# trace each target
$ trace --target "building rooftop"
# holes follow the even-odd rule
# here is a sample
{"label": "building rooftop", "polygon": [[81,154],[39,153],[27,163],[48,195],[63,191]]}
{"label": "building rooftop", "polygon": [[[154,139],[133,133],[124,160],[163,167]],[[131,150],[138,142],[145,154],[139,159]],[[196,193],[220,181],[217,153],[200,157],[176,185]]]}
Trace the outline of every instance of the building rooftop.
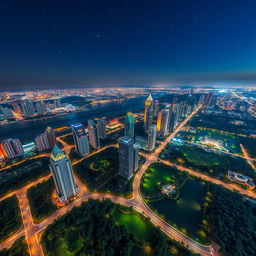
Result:
{"label": "building rooftop", "polygon": [[56,161],[64,157],[66,157],[65,153],[61,150],[58,146],[54,145],[51,155],[51,158],[55,161]]}

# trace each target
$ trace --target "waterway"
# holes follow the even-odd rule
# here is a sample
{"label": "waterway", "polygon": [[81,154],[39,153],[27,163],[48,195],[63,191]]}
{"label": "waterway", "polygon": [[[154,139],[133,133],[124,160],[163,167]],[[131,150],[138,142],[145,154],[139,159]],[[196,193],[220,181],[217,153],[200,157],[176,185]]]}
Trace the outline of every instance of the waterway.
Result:
{"label": "waterway", "polygon": [[35,136],[43,132],[47,126],[51,126],[52,128],[56,128],[64,126],[69,126],[75,123],[82,123],[87,125],[87,120],[92,119],[98,117],[107,117],[109,118],[124,114],[128,111],[137,112],[143,109],[145,97],[141,96],[136,98],[130,99],[126,99],[123,103],[113,102],[95,104],[91,104],[87,106],[88,110],[83,112],[66,114],[67,115],[55,116],[51,118],[34,121],[23,121],[12,124],[7,125],[0,127],[0,140],[11,138],[19,138],[23,144],[31,142],[34,140]]}

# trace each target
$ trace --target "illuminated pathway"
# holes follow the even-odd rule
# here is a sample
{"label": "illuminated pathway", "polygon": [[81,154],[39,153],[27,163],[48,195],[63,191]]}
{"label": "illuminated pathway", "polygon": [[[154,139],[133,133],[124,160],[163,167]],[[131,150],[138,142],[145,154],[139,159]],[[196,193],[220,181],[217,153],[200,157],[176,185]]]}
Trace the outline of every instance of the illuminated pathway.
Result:
{"label": "illuminated pathway", "polygon": [[[134,175],[133,190],[132,196],[129,200],[124,197],[101,193],[93,193],[88,190],[84,184],[75,177],[77,183],[80,188],[80,197],[73,201],[71,203],[60,208],[50,216],[45,219],[44,221],[39,224],[34,224],[28,204],[26,193],[28,187],[24,187],[23,189],[15,191],[12,194],[18,195],[24,227],[12,237],[0,244],[0,248],[9,248],[14,240],[24,234],[24,229],[29,248],[30,256],[41,256],[43,253],[39,241],[43,230],[60,216],[64,215],[74,207],[72,206],[78,206],[83,202],[89,199],[103,199],[110,198],[114,203],[118,203],[128,207],[132,207],[137,211],[141,213],[146,217],[148,217],[153,224],[160,227],[161,230],[170,238],[182,243],[196,253],[200,253],[202,255],[218,255],[217,250],[212,246],[205,246],[198,243],[173,227],[163,220],[157,215],[146,205],[141,196],[140,185],[141,179],[144,173],[152,163],[158,161],[158,154],[165,148],[166,143],[162,141],[160,145],[151,155],[147,155],[146,161],[140,170]],[[200,105],[196,110],[183,121],[171,135],[166,138],[166,141],[170,141],[182,128],[195,113],[202,107]],[[102,150],[113,145],[109,145],[85,157],[85,158]],[[70,152],[68,147],[64,145],[64,149],[66,152]],[[83,160],[84,158],[72,163],[73,165]],[[33,186],[37,182],[35,182],[29,185]]]}

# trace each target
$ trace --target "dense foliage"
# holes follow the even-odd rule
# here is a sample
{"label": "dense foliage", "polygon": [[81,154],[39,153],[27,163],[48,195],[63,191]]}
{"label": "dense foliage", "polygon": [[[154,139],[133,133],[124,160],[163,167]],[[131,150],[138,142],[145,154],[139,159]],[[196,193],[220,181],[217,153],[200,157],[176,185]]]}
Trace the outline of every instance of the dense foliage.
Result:
{"label": "dense foliage", "polygon": [[[46,230],[43,235],[42,240],[43,249],[46,256],[57,256],[62,254],[59,248],[61,248],[73,255],[81,255],[120,256],[127,256],[132,255],[133,248],[138,245],[137,242],[132,234],[128,232],[125,226],[117,226],[112,215],[113,211],[117,209],[118,206],[114,204],[109,200],[100,203],[98,200],[90,200],[89,202],[82,204],[80,208],[75,208],[68,214],[56,221],[50,226]],[[169,255],[169,244],[164,235],[154,229],[156,234],[152,241],[153,255],[165,256]],[[175,244],[171,244],[181,253],[178,255],[188,255],[189,253]]]}
{"label": "dense foliage", "polygon": [[256,177],[255,173],[245,160],[241,158],[220,154],[209,152],[201,148],[195,146],[185,145],[179,146],[169,145],[169,148],[164,151],[163,156],[170,161],[201,172],[206,173],[211,176],[223,178],[227,175],[228,170],[230,170],[244,174],[249,176],[253,178]]}
{"label": "dense foliage", "polygon": [[212,201],[206,212],[206,217],[207,217],[210,229],[210,234],[211,238],[221,246],[221,250],[224,255],[231,256],[239,256],[256,255],[256,230],[255,232],[256,224],[256,205],[251,202],[247,202],[243,201],[242,196],[236,193],[231,192],[219,186],[211,185],[212,195]]}
{"label": "dense foliage", "polygon": [[12,248],[1,250],[0,252],[0,256],[29,256],[28,249],[28,247],[24,240],[26,238],[22,237],[18,239],[17,239],[11,247]]}
{"label": "dense foliage", "polygon": [[[39,158],[41,159],[36,159],[24,161],[24,162],[18,165],[8,169],[3,172],[8,172],[8,174],[7,179],[3,179],[0,183],[0,196],[1,196],[9,192],[24,186],[25,185],[30,182],[50,173],[50,170],[48,165],[49,163],[49,159],[47,158]],[[35,168],[30,168],[31,164],[38,163],[36,162],[40,163],[40,167],[39,165]]]}
{"label": "dense foliage", "polygon": [[29,189],[27,193],[31,210],[33,217],[36,221],[40,221],[54,212],[57,208],[53,203],[51,199],[51,196],[55,188],[54,183],[52,178],[50,178],[50,179],[35,186]]}
{"label": "dense foliage", "polygon": [[21,217],[19,207],[18,200],[16,196],[12,196],[0,202],[0,241],[4,240],[14,233],[20,228],[22,223],[21,221]]}

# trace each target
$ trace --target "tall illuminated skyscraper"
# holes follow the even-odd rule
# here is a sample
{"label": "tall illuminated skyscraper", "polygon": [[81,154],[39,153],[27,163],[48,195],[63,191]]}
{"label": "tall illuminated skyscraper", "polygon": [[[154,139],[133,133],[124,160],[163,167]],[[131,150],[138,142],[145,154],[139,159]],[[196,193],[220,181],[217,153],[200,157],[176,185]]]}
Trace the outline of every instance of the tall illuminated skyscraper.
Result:
{"label": "tall illuminated skyscraper", "polygon": [[54,145],[57,145],[57,142],[55,132],[51,127],[47,127],[46,131],[45,132],[47,136],[50,147],[51,148],[53,148]]}
{"label": "tall illuminated skyscraper", "polygon": [[73,137],[75,144],[77,153],[82,156],[84,156],[88,154],[89,152],[89,148],[88,137],[86,133],[85,132],[84,128],[82,124],[73,124],[75,125],[71,125],[72,129]]}
{"label": "tall illuminated skyscraper", "polygon": [[147,150],[151,151],[152,150],[155,148],[156,138],[157,133],[156,126],[157,125],[151,125],[149,129],[148,135]]}
{"label": "tall illuminated skyscraper", "polygon": [[88,125],[89,141],[90,145],[95,149],[101,148],[100,147],[99,133],[98,128],[93,120],[88,120]]}
{"label": "tall illuminated skyscraper", "polygon": [[169,105],[167,106],[158,113],[157,126],[157,130],[158,136],[165,136],[168,131],[169,114],[170,110]]}
{"label": "tall illuminated skyscraper", "polygon": [[144,118],[144,122],[145,132],[148,133],[150,125],[151,126],[153,122],[153,99],[151,95],[150,94],[145,102]]}
{"label": "tall illuminated skyscraper", "polygon": [[64,203],[65,202],[73,197],[78,194],[78,188],[76,184],[75,184],[73,172],[72,167],[70,161],[63,151],[58,147],[55,145],[53,148],[50,159],[50,167],[53,177],[56,188],[57,194],[59,198],[60,202]]}
{"label": "tall illuminated skyscraper", "polygon": [[133,139],[129,137],[124,136],[119,139],[119,174],[123,177],[127,179],[129,179],[133,176],[133,172],[137,170],[138,166],[138,153],[139,147],[138,145],[133,143]]}
{"label": "tall illuminated skyscraper", "polygon": [[132,139],[134,139],[134,117],[132,113],[131,112],[127,112],[125,120],[125,136],[128,137]]}
{"label": "tall illuminated skyscraper", "polygon": [[156,117],[158,116],[159,108],[159,102],[160,101],[156,100],[154,102],[154,107],[153,116]]}

